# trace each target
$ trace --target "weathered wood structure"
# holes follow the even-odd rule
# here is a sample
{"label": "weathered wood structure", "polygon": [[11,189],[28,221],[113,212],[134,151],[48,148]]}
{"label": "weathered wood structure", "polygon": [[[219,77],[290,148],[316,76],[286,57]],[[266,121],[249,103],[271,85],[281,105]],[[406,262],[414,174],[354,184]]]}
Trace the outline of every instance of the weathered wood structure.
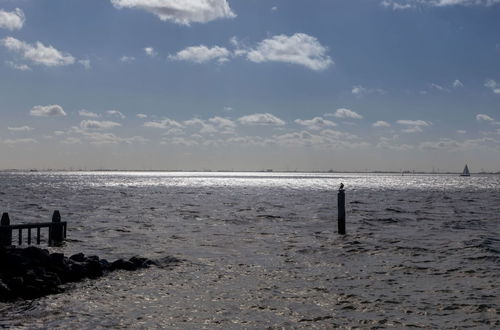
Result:
{"label": "weathered wood structure", "polygon": [[62,222],[60,213],[57,209],[53,214],[52,218],[52,222],[23,224],[11,225],[8,213],[3,213],[0,222],[0,246],[8,246],[12,245],[13,232],[17,230],[18,234],[18,244],[23,245],[23,230],[27,230],[27,244],[31,245],[34,240],[32,236],[32,229],[36,231],[36,244],[41,245],[41,228],[48,228],[48,239],[47,241],[49,246],[60,246],[66,237],[67,229],[67,222]]}

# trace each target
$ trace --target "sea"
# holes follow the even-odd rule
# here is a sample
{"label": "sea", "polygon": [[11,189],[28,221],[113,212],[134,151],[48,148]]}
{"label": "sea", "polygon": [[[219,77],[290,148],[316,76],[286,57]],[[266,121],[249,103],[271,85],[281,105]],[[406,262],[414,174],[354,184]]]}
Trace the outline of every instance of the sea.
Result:
{"label": "sea", "polygon": [[[62,252],[67,256],[80,252],[112,260],[138,255],[158,260],[171,255],[183,260],[179,265],[165,268],[153,267],[133,272],[117,271],[100,278],[67,285],[65,292],[33,300],[0,303],[0,328],[25,329],[245,329],[386,329],[500,329],[500,175],[474,175],[470,177],[436,174],[412,174],[225,172],[0,172],[0,212],[9,212],[11,224],[50,221],[53,210],[59,210],[63,220],[68,222],[67,240],[62,247],[50,248],[50,252]],[[345,190],[347,235],[337,233],[337,193],[342,182]]]}

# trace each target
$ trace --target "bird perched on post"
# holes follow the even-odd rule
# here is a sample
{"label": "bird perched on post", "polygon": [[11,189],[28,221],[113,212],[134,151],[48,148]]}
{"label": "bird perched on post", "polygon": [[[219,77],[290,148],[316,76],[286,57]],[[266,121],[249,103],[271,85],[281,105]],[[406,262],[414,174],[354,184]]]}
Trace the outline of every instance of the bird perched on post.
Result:
{"label": "bird perched on post", "polygon": [[340,192],[342,190],[344,190],[344,185],[345,184],[341,183],[339,188]]}

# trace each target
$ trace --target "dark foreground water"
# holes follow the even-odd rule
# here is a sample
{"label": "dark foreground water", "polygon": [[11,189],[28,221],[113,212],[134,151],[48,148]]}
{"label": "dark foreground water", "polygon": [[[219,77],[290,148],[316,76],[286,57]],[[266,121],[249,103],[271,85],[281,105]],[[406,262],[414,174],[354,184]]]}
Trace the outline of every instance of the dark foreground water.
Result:
{"label": "dark foreground water", "polygon": [[[87,173],[0,173],[0,212],[9,211],[12,223],[48,221],[54,209],[60,209],[64,221],[69,221],[68,242],[59,250],[67,254],[81,252],[111,259],[139,255],[155,258],[171,255],[187,260],[171,270],[154,268],[133,272],[117,272],[103,278],[70,285],[65,293],[25,302],[0,303],[0,326],[19,329],[178,328],[198,329],[203,328],[239,329],[286,328],[455,328],[492,329],[500,327],[500,176],[475,176],[464,178],[452,175],[282,174],[272,173],[164,173],[91,172]],[[341,181],[346,187],[348,234],[342,238],[336,234],[336,190]]]}

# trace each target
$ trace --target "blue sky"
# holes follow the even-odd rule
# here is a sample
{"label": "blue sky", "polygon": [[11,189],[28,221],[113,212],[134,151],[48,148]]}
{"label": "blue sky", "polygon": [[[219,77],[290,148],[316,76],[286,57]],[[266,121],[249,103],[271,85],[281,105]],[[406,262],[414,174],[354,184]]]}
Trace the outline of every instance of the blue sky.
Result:
{"label": "blue sky", "polygon": [[439,170],[459,171],[467,162],[473,171],[500,171],[500,0],[286,0],[280,1],[236,0],[0,0],[0,136],[1,168],[47,168],[84,169],[107,168],[135,169],[324,170]]}

